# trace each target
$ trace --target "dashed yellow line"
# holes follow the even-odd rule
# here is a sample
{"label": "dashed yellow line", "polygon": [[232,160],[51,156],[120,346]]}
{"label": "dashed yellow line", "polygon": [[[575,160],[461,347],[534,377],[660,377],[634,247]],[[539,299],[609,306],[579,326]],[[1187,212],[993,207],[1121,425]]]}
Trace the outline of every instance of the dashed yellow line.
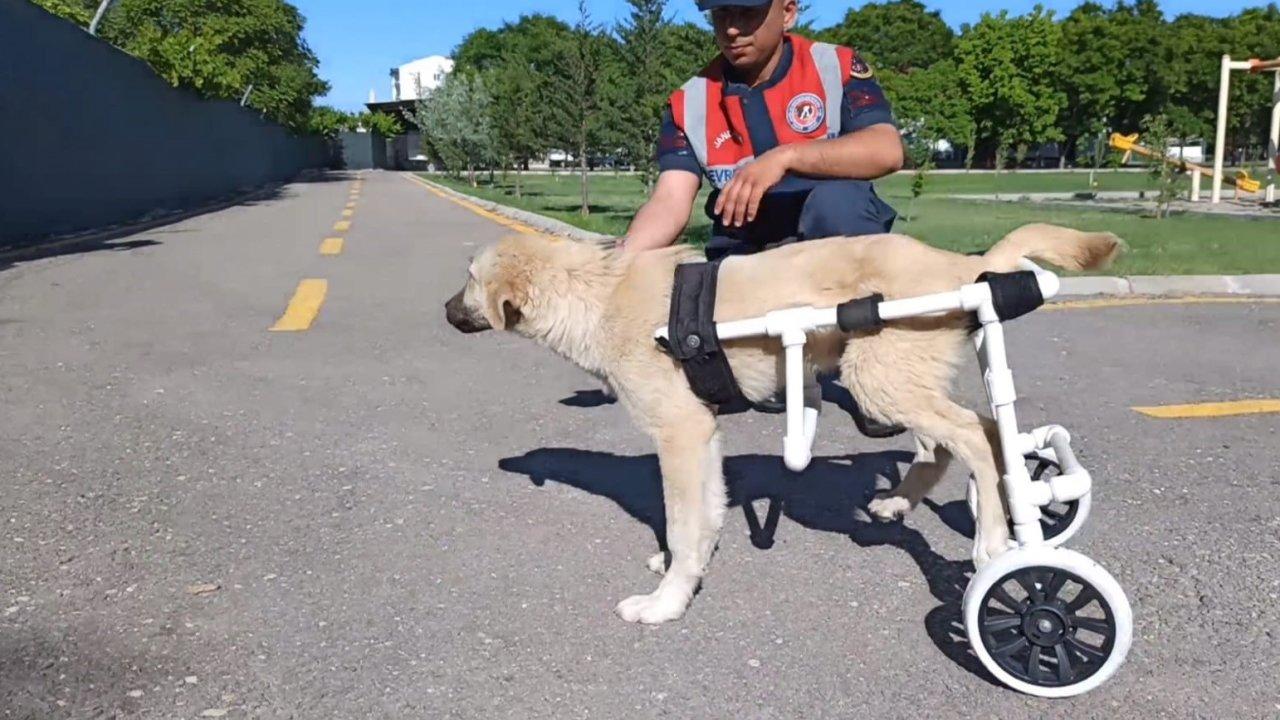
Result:
{"label": "dashed yellow line", "polygon": [[1280,399],[1255,399],[1237,401],[1142,407],[1134,407],[1133,410],[1149,417],[1161,419],[1187,419],[1210,418],[1247,415],[1280,413]]}
{"label": "dashed yellow line", "polygon": [[336,232],[345,232],[349,230],[351,225],[351,222],[347,220],[342,220],[334,223],[333,230]]}
{"label": "dashed yellow line", "polygon": [[335,256],[342,253],[344,245],[344,239],[339,237],[331,237],[323,240],[320,246],[319,251],[321,255],[330,256]]}
{"label": "dashed yellow line", "polygon": [[295,332],[308,330],[318,315],[327,293],[328,282],[323,279],[304,279],[299,284],[284,313],[269,330],[273,332]]}
{"label": "dashed yellow line", "polygon": [[347,208],[342,211],[342,217],[347,218],[352,217],[354,213],[354,209]]}
{"label": "dashed yellow line", "polygon": [[345,206],[345,209],[351,210],[355,208],[356,207],[356,203],[354,200],[350,202]]}
{"label": "dashed yellow line", "polygon": [[430,185],[413,175],[407,175],[417,184],[441,198],[448,200],[465,208],[478,215],[515,231],[526,234],[539,234],[536,229],[524,224],[489,211],[475,204],[448,194]]}
{"label": "dashed yellow line", "polygon": [[1056,310],[1089,309],[1153,305],[1227,304],[1252,304],[1280,302],[1280,298],[1275,297],[1221,296],[1183,296],[1179,297],[1153,297],[1107,298],[1054,302],[1044,305],[1042,309],[1051,311]]}

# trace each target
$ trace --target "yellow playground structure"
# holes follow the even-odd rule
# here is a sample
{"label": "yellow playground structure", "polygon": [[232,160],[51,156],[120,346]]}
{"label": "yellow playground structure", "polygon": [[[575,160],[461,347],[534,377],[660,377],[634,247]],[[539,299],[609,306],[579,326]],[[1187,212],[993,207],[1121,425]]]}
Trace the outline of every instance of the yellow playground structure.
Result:
{"label": "yellow playground structure", "polygon": [[[1123,161],[1127,163],[1133,154],[1147,157],[1163,159],[1165,163],[1176,167],[1182,172],[1192,174],[1191,201],[1199,201],[1200,191],[1200,181],[1202,176],[1215,177],[1215,170],[1171,156],[1138,143],[1139,134],[1124,135],[1114,132],[1110,137],[1110,146],[1125,153]],[[1251,177],[1247,171],[1241,170],[1232,175],[1223,176],[1223,181],[1234,186],[1241,192],[1256,193],[1262,189],[1261,181]]]}

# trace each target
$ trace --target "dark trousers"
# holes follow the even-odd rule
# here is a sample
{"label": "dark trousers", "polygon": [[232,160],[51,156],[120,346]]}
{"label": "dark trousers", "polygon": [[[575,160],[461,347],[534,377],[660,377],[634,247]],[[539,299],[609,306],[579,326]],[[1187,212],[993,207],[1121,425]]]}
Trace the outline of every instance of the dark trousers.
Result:
{"label": "dark trousers", "polygon": [[802,192],[783,192],[767,195],[760,208],[756,222],[747,228],[730,230],[716,223],[706,249],[707,260],[716,260],[730,255],[755,253],[785,243],[836,236],[857,236],[890,232],[897,216],[893,208],[879,198],[870,182],[861,180],[813,181],[812,188]]}

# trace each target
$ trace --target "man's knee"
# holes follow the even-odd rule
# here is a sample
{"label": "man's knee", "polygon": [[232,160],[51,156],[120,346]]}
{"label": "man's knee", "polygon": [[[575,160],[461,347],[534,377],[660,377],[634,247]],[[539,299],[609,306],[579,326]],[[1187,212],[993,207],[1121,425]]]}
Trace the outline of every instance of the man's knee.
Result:
{"label": "man's knee", "polygon": [[890,232],[896,218],[896,212],[876,194],[871,182],[856,180],[834,180],[821,183],[810,192],[801,214],[799,226],[801,238],[812,239],[836,236],[852,236],[876,234]]}

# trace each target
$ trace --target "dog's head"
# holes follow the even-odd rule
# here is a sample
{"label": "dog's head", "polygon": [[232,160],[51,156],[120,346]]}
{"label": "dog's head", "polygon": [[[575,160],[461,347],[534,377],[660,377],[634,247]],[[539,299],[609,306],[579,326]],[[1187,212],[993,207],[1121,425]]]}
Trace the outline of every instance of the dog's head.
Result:
{"label": "dog's head", "polygon": [[527,268],[521,273],[519,246],[505,241],[486,248],[470,261],[465,286],[445,304],[446,318],[450,325],[465,333],[473,333],[491,329],[510,330],[521,321],[523,300],[526,296]]}

